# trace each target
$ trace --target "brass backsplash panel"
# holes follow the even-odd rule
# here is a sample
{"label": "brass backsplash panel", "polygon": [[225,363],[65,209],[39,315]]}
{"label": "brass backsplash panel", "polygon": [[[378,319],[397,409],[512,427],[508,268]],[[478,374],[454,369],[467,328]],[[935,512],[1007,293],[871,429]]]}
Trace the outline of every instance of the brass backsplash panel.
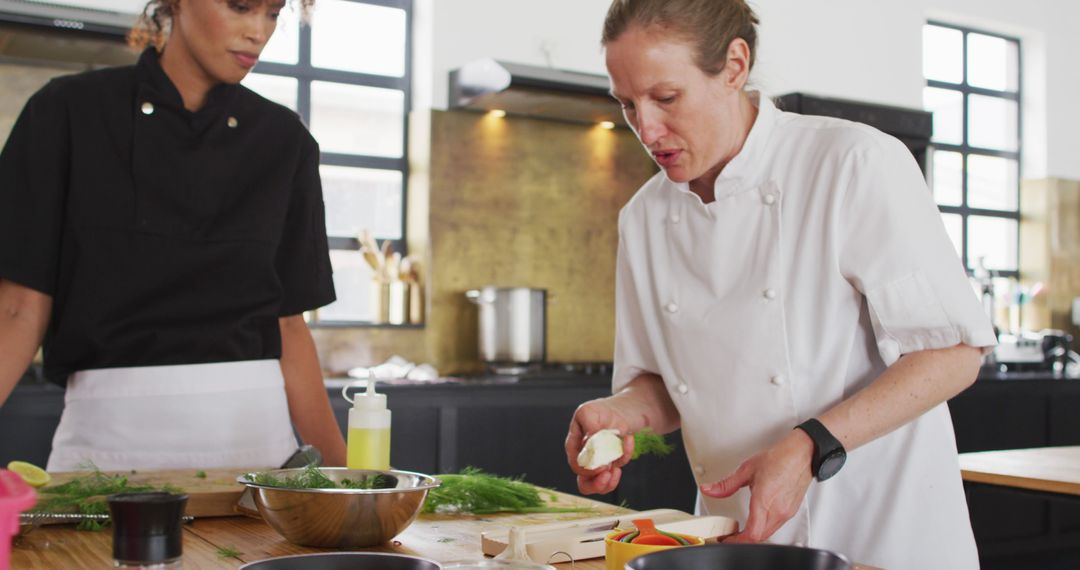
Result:
{"label": "brass backsplash panel", "polygon": [[1022,325],[1030,330],[1050,328],[1068,331],[1074,336],[1074,347],[1080,346],[1080,329],[1072,324],[1072,299],[1080,296],[1080,181],[1051,178],[1024,180],[1021,185],[1020,259],[1021,282],[1028,287],[1041,281],[1046,289],[1024,306]]}
{"label": "brass backsplash panel", "polygon": [[549,361],[611,360],[614,340],[614,268],[617,244],[617,218],[619,210],[656,169],[631,131],[517,117],[500,117],[465,111],[432,111],[420,121],[430,133],[429,157],[426,185],[428,213],[427,239],[414,239],[424,228],[409,227],[411,248],[426,242],[429,296],[426,325],[420,339],[415,331],[364,330],[316,331],[325,369],[340,370],[350,351],[368,358],[348,365],[370,364],[396,353],[415,361],[432,363],[444,374],[478,371],[476,307],[467,301],[463,292],[486,285],[538,287],[549,291],[547,356]]}

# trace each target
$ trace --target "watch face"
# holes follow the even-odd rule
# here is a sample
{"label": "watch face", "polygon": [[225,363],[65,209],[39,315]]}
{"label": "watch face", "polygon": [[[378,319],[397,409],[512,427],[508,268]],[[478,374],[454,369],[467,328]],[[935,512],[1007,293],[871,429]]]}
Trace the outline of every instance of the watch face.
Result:
{"label": "watch face", "polygon": [[842,450],[835,450],[827,455],[822,461],[818,471],[817,478],[820,482],[830,478],[838,472],[844,464],[846,460],[846,453]]}

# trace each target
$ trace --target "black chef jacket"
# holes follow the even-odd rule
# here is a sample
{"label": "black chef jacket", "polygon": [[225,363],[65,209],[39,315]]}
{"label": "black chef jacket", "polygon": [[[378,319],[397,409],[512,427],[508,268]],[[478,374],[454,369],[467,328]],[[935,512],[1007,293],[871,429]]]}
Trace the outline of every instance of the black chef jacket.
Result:
{"label": "black chef jacket", "polygon": [[294,113],[238,85],[219,85],[210,92],[205,106],[195,113],[185,110],[178,92],[160,66],[157,53],[148,48],[135,66],[105,69],[54,79],[28,100],[0,156],[0,277],[53,296],[53,310],[44,344],[46,375],[61,384],[71,372],[84,369],[237,361],[280,357],[281,345],[278,320],[334,301],[318,165],[318,146]]}

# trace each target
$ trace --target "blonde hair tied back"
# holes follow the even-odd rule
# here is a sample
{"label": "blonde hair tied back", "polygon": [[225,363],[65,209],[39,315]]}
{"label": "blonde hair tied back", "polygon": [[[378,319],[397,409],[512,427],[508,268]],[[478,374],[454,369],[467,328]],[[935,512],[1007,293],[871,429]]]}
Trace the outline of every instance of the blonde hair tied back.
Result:
{"label": "blonde hair tied back", "polygon": [[659,26],[670,30],[690,41],[695,48],[697,66],[704,72],[711,75],[719,74],[726,62],[728,47],[733,40],[740,37],[748,44],[750,52],[749,64],[752,69],[756,56],[758,18],[746,0],[613,0],[604,22],[601,44],[606,46],[617,39],[631,26],[649,27]]}

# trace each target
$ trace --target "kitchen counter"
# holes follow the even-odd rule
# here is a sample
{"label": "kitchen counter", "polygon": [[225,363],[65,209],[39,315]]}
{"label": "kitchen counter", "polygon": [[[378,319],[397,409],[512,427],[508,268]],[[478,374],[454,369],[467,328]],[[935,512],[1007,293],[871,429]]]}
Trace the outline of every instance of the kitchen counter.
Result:
{"label": "kitchen counter", "polygon": [[1080,497],[1080,446],[1054,447],[963,453],[959,457],[963,480],[1005,487]]}
{"label": "kitchen counter", "polygon": [[[392,386],[394,390],[408,390],[432,388],[462,389],[492,386],[537,386],[556,387],[588,385],[593,386],[610,386],[610,376],[586,374],[555,370],[551,370],[520,377],[493,374],[454,376],[443,377],[431,382],[402,380],[379,380],[379,386]],[[978,381],[1039,381],[1078,380],[1080,376],[1059,371],[1040,371],[1004,372],[991,367],[983,367],[978,374]],[[39,365],[33,365],[15,386],[17,391],[61,388],[45,381]],[[326,388],[339,390],[345,385],[364,381],[341,376],[331,376],[325,380]]]}
{"label": "kitchen counter", "polygon": [[1074,367],[1067,373],[1061,370],[1056,371],[1052,370],[1030,371],[1001,371],[997,369],[989,367],[982,367],[978,375],[977,380],[981,382],[985,381],[989,382],[1004,381],[1067,381],[1080,379]]}
{"label": "kitchen counter", "polygon": [[[385,546],[359,550],[397,553],[428,558],[441,562],[477,559],[483,557],[480,545],[480,532],[516,525],[541,524],[555,521],[606,516],[630,511],[610,505],[560,493],[558,504],[595,507],[595,511],[585,513],[470,516],[422,515],[401,534]],[[319,552],[336,552],[340,549],[320,549],[297,546],[286,541],[261,520],[241,516],[198,519],[185,527],[182,563],[185,570],[235,568],[241,564],[274,557]],[[69,525],[43,526],[20,538],[12,552],[11,567],[20,569],[97,568],[111,567],[111,532],[79,532]],[[603,558],[575,563],[574,568],[582,570],[603,570]],[[218,551],[226,548],[240,552],[235,556],[221,556]],[[556,565],[559,569],[572,567],[570,563]]]}
{"label": "kitchen counter", "polygon": [[[479,533],[514,526],[534,525],[566,520],[607,516],[631,511],[580,497],[559,493],[558,504],[596,507],[594,512],[567,514],[535,514],[475,516],[423,515],[388,545],[363,550],[404,554],[432,559],[442,563],[483,558]],[[297,546],[287,542],[261,520],[239,516],[199,519],[185,527],[182,563],[186,570],[233,568],[245,563],[281,556],[321,552],[335,552],[339,549],[319,549]],[[60,568],[105,568],[111,566],[111,533],[76,531],[69,525],[41,527],[20,538],[12,552],[11,568],[53,570]],[[604,570],[603,557],[573,563],[550,561],[558,570]],[[240,552],[235,556],[222,556],[218,551],[226,548]],[[875,570],[857,564],[856,570]]]}

